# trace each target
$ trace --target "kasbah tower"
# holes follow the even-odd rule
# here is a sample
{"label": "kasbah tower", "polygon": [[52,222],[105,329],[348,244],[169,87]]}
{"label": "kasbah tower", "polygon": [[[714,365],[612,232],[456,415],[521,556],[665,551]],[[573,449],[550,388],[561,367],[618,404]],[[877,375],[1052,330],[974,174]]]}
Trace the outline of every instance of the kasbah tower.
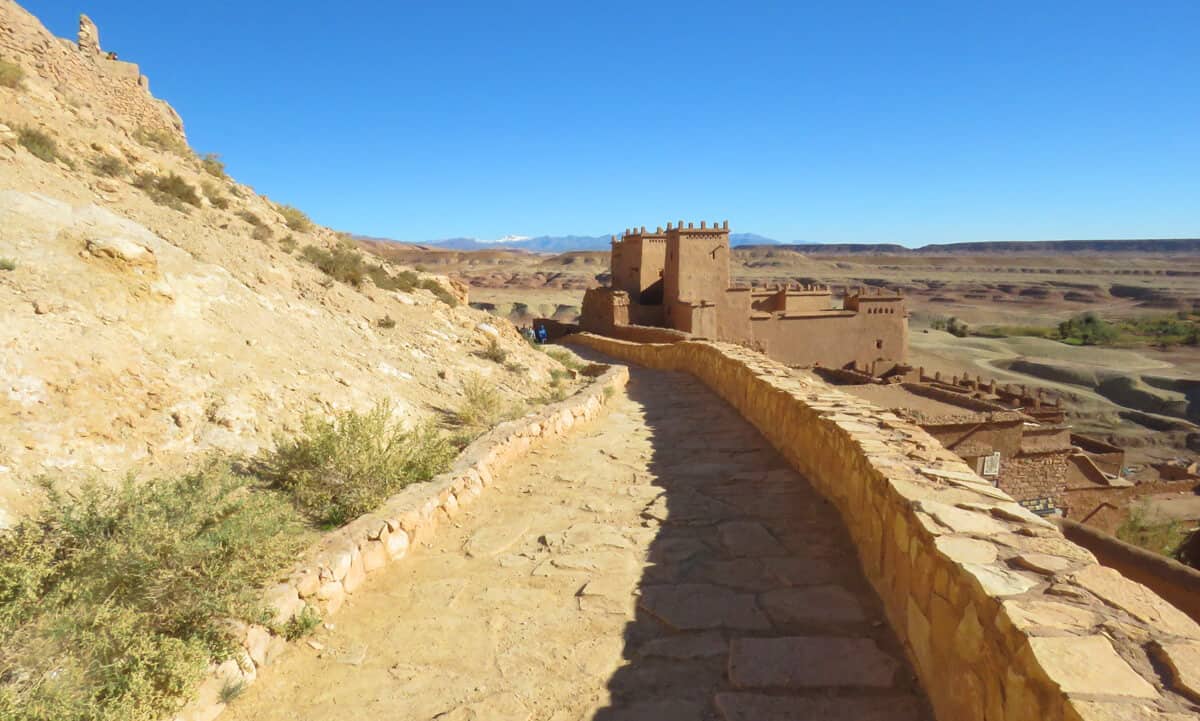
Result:
{"label": "kasbah tower", "polygon": [[583,330],[633,340],[655,338],[654,328],[670,329],[696,337],[738,343],[761,351],[790,366],[858,369],[875,374],[884,373],[907,362],[908,326],[904,298],[895,293],[855,290],[847,293],[838,309],[827,286],[796,286],[767,289],[734,286],[730,279],[729,223],[677,223],[650,232],[644,227],[627,229],[620,239],[612,238],[611,286],[586,291],[580,324]]}

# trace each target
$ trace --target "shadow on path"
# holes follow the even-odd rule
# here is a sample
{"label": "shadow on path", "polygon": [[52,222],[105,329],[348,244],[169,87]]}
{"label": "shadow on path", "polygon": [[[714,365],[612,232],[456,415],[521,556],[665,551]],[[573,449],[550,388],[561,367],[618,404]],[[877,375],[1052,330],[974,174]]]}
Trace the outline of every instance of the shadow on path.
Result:
{"label": "shadow on path", "polygon": [[[644,482],[657,488],[641,515],[646,525],[656,530],[639,583],[636,616],[624,629],[624,664],[607,681],[612,703],[587,717],[595,721],[884,721],[925,721],[932,718],[914,676],[858,564],[851,542],[835,510],[732,408],[690,375],[632,367],[627,393],[643,413],[652,449]],[[580,355],[601,363],[612,360],[585,348],[572,347]]]}

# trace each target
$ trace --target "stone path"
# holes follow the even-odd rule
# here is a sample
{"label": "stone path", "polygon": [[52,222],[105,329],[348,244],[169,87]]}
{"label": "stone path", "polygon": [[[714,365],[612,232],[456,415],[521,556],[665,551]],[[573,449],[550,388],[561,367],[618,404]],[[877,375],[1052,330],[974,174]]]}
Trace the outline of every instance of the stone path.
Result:
{"label": "stone path", "polygon": [[225,713],[226,719],[385,719],[463,721],[926,721],[932,717],[863,577],[836,513],[734,411],[689,376],[633,368],[627,397],[614,399],[609,414],[534,454],[525,466],[508,473],[414,556],[371,579],[311,642],[288,649]]}

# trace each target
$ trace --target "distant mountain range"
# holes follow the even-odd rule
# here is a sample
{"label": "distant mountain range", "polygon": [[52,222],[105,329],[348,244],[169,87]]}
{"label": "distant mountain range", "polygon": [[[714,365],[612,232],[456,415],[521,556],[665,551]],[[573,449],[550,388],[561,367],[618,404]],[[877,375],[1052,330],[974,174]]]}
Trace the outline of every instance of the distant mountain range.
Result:
{"label": "distant mountain range", "polygon": [[[517,249],[537,253],[560,253],[572,251],[608,251],[611,243],[611,235],[593,236],[542,236],[532,237],[511,235],[497,240],[485,240],[461,237],[424,241],[396,241],[385,238],[365,236],[354,236],[361,240],[403,242],[423,246],[465,251],[508,249]],[[763,236],[750,233],[731,233],[730,240],[732,246],[757,245],[779,245],[783,242]],[[791,245],[805,245],[802,241]]]}
{"label": "distant mountain range", "polygon": [[[992,241],[933,244],[912,248],[894,244],[825,244],[806,241],[786,242],[751,233],[730,233],[730,242],[733,247],[755,247],[790,248],[810,254],[845,254],[868,253],[885,254],[1004,253],[1070,253],[1096,251],[1113,252],[1200,253],[1200,239],[1072,240],[1040,241]],[[573,251],[606,251],[610,249],[611,235],[589,236],[568,235],[564,236],[509,236],[496,240],[482,240],[463,237],[415,242],[363,236],[354,237],[364,240],[408,243],[414,245],[463,251],[496,250],[502,249],[555,254]]]}

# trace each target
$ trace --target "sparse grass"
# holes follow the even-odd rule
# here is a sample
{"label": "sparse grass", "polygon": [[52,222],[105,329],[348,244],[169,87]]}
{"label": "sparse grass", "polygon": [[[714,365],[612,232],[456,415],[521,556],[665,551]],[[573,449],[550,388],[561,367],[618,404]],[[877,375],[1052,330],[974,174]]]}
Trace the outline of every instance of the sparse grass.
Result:
{"label": "sparse grass", "polygon": [[387,498],[409,484],[427,480],[446,469],[455,454],[455,449],[438,429],[426,424],[407,430],[392,418],[392,406],[381,402],[366,413],[343,412],[333,420],[311,418],[306,421],[303,432],[293,439],[280,442],[275,451],[261,456],[255,464],[256,472],[291,496],[298,509],[315,522],[330,526],[340,525],[377,506]]}
{"label": "sparse grass", "polygon": [[89,482],[68,496],[49,485],[44,510],[0,534],[0,712],[0,718],[24,721],[51,719],[151,719],[169,716],[178,702],[202,676],[210,661],[234,657],[238,649],[224,619],[260,620],[265,612],[258,604],[258,589],[293,557],[303,544],[303,530],[288,500],[215,463],[195,473],[148,483],[125,482],[116,489]]}
{"label": "sparse grass", "polygon": [[251,233],[252,238],[263,242],[267,242],[273,238],[273,232],[267,225],[257,225]]}
{"label": "sparse grass", "polygon": [[498,364],[504,364],[510,353],[500,345],[497,338],[489,336],[488,342],[485,348],[479,352],[480,357],[494,362]]}
{"label": "sparse grass", "polygon": [[17,265],[16,261],[10,258],[4,257],[0,257],[0,271],[12,271],[16,269]]}
{"label": "sparse grass", "polygon": [[383,316],[385,317],[378,319],[377,324],[378,327],[387,329],[394,328],[397,324],[395,320],[388,315]]}
{"label": "sparse grass", "polygon": [[201,185],[202,191],[213,207],[223,210],[229,209],[230,205],[229,199],[222,194],[219,186],[214,182],[207,180],[202,180]]}
{"label": "sparse grass", "polygon": [[219,155],[215,153],[207,153],[200,159],[200,163],[203,170],[209,174],[220,179],[224,179],[227,177],[224,164],[220,159]]}
{"label": "sparse grass", "polygon": [[279,247],[287,253],[290,254],[296,249],[298,243],[294,236],[289,235],[279,241]]}
{"label": "sparse grass", "polygon": [[163,151],[171,152],[184,157],[190,156],[192,152],[185,141],[180,136],[165,130],[140,127],[133,132],[133,139],[144,146]]}
{"label": "sparse grass", "polygon": [[302,257],[317,267],[329,277],[357,288],[361,285],[366,274],[366,266],[361,255],[356,251],[337,246],[331,252],[316,246],[308,245],[303,248]]}
{"label": "sparse grass", "polygon": [[0,59],[0,86],[16,89],[23,87],[24,72],[21,66],[6,60]]}
{"label": "sparse grass", "polygon": [[56,141],[48,133],[36,128],[26,126],[18,128],[18,142],[36,157],[46,162],[53,162],[60,157]]}
{"label": "sparse grass", "polygon": [[300,613],[289,619],[282,630],[283,635],[289,640],[296,640],[308,635],[318,627],[322,621],[321,617],[312,606],[306,605]]}
{"label": "sparse grass", "polygon": [[541,347],[547,355],[557,361],[565,367],[573,371],[580,371],[585,365],[580,359],[571,352],[565,348],[542,345],[538,347]]}
{"label": "sparse grass", "polygon": [[236,215],[244,220],[252,226],[260,226],[264,225],[264,221],[259,216],[248,210],[240,210],[235,213]]}
{"label": "sparse grass", "polygon": [[384,290],[397,290],[403,292],[411,292],[417,289],[424,289],[430,291],[442,302],[452,307],[457,307],[458,299],[440,283],[430,278],[422,279],[418,274],[411,271],[402,271],[393,276],[383,266],[369,266],[365,271],[372,279],[376,286]]}
{"label": "sparse grass", "polygon": [[487,379],[477,375],[469,375],[463,380],[464,401],[454,415],[455,423],[462,427],[479,431],[485,430],[504,420],[508,414],[503,397]]}
{"label": "sparse grass", "polygon": [[200,197],[193,186],[176,173],[171,173],[165,176],[158,176],[148,172],[142,172],[135,177],[133,185],[144,191],[157,203],[183,211],[185,203],[197,207],[201,205]]}
{"label": "sparse grass", "polygon": [[288,228],[296,232],[306,232],[310,231],[312,227],[312,223],[308,216],[302,211],[290,205],[280,205],[276,208],[284,218]]}
{"label": "sparse grass", "polygon": [[244,691],[246,687],[245,681],[239,680],[237,681],[226,681],[219,692],[219,699],[222,704],[229,704],[241,695]]}
{"label": "sparse grass", "polygon": [[107,154],[103,154],[93,161],[92,165],[93,169],[96,174],[108,177],[120,177],[125,175],[128,171],[128,165],[121,159]]}
{"label": "sparse grass", "polygon": [[1176,557],[1181,546],[1188,536],[1188,530],[1177,521],[1172,521],[1155,523],[1149,520],[1147,509],[1143,503],[1130,508],[1130,516],[1116,529],[1116,536],[1126,542],[1169,557]]}

